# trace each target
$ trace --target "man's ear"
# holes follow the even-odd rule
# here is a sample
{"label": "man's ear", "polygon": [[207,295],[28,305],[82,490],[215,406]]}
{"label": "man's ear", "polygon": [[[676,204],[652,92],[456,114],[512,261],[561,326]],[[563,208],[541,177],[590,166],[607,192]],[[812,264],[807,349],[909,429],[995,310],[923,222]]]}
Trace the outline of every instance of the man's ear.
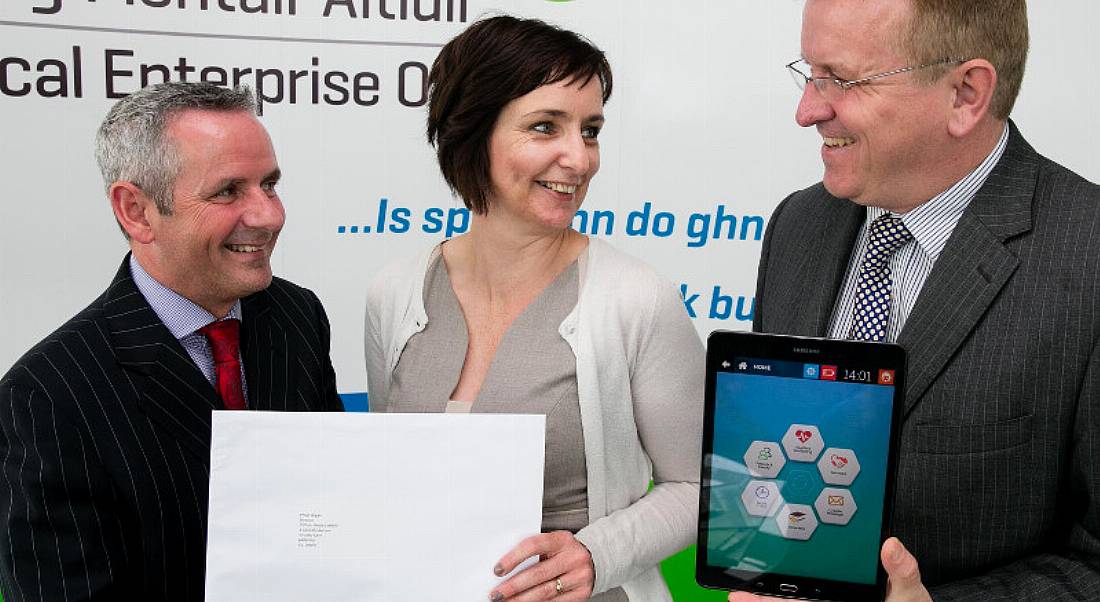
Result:
{"label": "man's ear", "polygon": [[949,133],[956,138],[965,138],[989,115],[990,107],[997,82],[997,74],[993,65],[985,59],[972,59],[954,68],[949,75],[955,92],[948,125]]}
{"label": "man's ear", "polygon": [[108,196],[116,219],[131,241],[146,244],[152,242],[154,238],[149,218],[151,212],[155,213],[157,209],[154,202],[139,188],[129,181],[116,181],[109,187]]}

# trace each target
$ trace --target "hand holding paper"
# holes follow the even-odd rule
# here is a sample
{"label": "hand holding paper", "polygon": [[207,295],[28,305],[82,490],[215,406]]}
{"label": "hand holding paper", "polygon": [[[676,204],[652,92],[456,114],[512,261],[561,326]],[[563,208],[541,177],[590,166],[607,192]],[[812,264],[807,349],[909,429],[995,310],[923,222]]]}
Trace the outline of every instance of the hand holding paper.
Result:
{"label": "hand holding paper", "polygon": [[524,560],[533,556],[541,558],[540,562],[523,570],[494,589],[490,597],[493,602],[507,600],[521,594],[527,594],[533,600],[559,599],[563,602],[583,601],[590,597],[595,577],[591,553],[569,531],[557,531],[533,536],[523,541],[502,558],[495,571],[496,575],[505,575],[512,571]]}

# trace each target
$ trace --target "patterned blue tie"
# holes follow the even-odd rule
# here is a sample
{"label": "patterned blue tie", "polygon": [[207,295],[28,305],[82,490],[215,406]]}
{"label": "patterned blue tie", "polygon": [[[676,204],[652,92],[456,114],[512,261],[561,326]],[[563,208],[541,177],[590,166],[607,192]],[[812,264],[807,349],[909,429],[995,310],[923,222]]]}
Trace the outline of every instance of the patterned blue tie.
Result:
{"label": "patterned blue tie", "polygon": [[885,339],[890,312],[892,296],[892,280],[889,262],[891,255],[912,237],[900,218],[885,214],[872,222],[869,240],[859,273],[852,323],[848,338],[856,340],[881,341]]}

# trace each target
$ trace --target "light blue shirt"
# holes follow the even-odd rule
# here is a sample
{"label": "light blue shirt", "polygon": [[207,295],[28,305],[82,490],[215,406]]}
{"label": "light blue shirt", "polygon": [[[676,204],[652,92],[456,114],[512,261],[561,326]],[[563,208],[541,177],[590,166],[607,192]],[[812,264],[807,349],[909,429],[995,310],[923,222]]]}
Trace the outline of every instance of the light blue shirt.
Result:
{"label": "light blue shirt", "polygon": [[[998,142],[992,151],[977,168],[945,191],[905,214],[892,214],[900,218],[913,237],[892,255],[889,262],[893,283],[891,294],[892,302],[885,340],[891,342],[896,341],[928,276],[962,215],[1002,156],[1007,144],[1009,129],[1006,125]],[[879,217],[890,212],[882,208],[867,206],[865,221],[860,231],[831,320],[828,337],[840,339],[847,338],[852,322],[859,272],[869,239],[869,224]]]}
{"label": "light blue shirt", "polygon": [[[156,314],[196,364],[206,379],[214,387],[216,383],[216,375],[212,351],[206,336],[197,330],[217,320],[215,316],[203,308],[157,281],[144,270],[132,254],[130,260],[130,272],[136,286]],[[241,304],[238,300],[223,319],[235,318],[243,322]],[[242,391],[247,404],[248,397],[243,362],[240,358]]]}

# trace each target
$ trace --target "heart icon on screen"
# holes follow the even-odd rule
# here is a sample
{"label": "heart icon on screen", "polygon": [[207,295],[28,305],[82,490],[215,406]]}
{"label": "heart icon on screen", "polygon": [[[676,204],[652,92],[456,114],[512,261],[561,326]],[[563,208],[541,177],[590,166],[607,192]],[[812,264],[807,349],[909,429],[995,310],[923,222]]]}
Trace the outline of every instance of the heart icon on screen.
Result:
{"label": "heart icon on screen", "polygon": [[803,444],[812,437],[812,432],[804,430],[797,430],[795,434],[796,438]]}
{"label": "heart icon on screen", "polygon": [[839,469],[844,467],[848,463],[848,459],[844,456],[834,454],[829,457],[833,466]]}

